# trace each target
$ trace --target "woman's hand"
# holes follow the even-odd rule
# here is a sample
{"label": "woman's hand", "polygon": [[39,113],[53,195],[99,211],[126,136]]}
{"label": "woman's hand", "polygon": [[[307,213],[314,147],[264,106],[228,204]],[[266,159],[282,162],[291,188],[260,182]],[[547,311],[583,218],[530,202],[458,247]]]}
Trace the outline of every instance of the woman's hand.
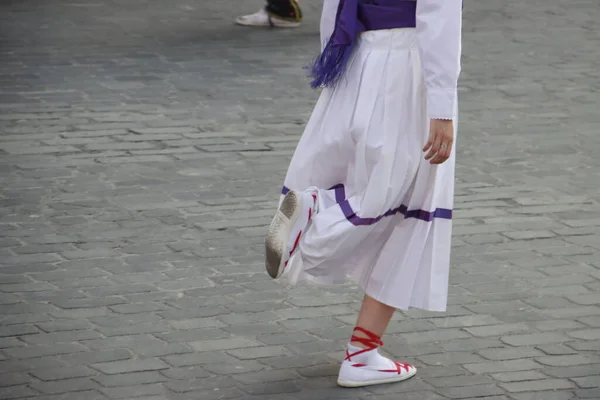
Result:
{"label": "woman's hand", "polygon": [[454,128],[452,120],[432,119],[430,122],[430,131],[429,138],[422,152],[428,152],[425,156],[425,160],[430,160],[430,164],[441,164],[447,160],[451,155],[454,138]]}

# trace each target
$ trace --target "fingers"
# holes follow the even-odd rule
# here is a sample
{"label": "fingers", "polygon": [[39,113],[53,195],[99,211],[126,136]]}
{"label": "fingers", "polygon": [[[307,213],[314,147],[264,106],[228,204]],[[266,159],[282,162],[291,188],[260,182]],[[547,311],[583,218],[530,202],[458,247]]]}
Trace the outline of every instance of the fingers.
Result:
{"label": "fingers", "polygon": [[423,149],[423,152],[426,152],[425,159],[429,161],[432,164],[440,164],[446,161],[452,155],[453,135],[453,124],[451,120],[432,120],[430,126],[430,132],[428,140]]}
{"label": "fingers", "polygon": [[433,142],[429,149],[429,152],[426,154],[425,159],[428,160],[432,159],[438,152],[441,145],[441,141],[439,137],[440,136],[435,136],[432,142]]}
{"label": "fingers", "polygon": [[450,142],[443,142],[439,150],[436,155],[430,162],[432,164],[441,164],[447,160],[450,156],[452,147],[452,143]]}
{"label": "fingers", "polygon": [[423,152],[427,152],[431,147],[433,144],[434,139],[435,135],[432,133],[431,133],[428,140],[423,149]]}
{"label": "fingers", "polygon": [[[446,161],[450,156],[452,152],[452,146],[453,142],[452,139],[442,139],[442,135],[435,135],[433,139],[430,139],[424,149],[429,149],[429,152],[425,156],[425,160],[429,160],[431,164],[440,164]],[[428,144],[431,142],[433,144]]]}

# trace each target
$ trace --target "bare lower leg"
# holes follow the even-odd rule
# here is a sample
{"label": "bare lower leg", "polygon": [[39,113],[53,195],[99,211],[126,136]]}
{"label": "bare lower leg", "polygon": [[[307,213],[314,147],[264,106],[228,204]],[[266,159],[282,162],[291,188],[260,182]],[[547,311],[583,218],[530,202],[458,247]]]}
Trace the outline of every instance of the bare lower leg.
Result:
{"label": "bare lower leg", "polygon": [[[383,335],[396,309],[365,295],[363,301],[361,309],[358,316],[356,326],[362,328],[375,334],[380,337]],[[365,348],[365,345],[359,342],[351,342],[355,347]],[[361,337],[367,337],[361,332],[355,332],[355,335]]]}

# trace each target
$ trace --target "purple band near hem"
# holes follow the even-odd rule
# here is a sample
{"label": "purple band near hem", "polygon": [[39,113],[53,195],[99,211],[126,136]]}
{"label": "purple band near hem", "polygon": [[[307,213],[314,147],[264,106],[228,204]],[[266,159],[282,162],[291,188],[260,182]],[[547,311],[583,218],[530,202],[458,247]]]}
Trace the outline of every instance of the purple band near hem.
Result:
{"label": "purple band near hem", "polygon": [[[388,211],[382,215],[372,218],[363,218],[358,216],[351,206],[349,202],[346,198],[344,185],[338,184],[328,190],[335,190],[335,198],[343,213],[347,220],[356,226],[364,226],[373,225],[383,218],[386,217],[392,216],[399,213],[404,215],[405,219],[412,218],[418,219],[426,222],[430,222],[437,218],[440,219],[452,219],[452,209],[437,208],[433,211],[428,211],[419,209],[415,210],[409,210],[405,204]],[[284,195],[288,193],[290,189],[284,186],[281,192]]]}

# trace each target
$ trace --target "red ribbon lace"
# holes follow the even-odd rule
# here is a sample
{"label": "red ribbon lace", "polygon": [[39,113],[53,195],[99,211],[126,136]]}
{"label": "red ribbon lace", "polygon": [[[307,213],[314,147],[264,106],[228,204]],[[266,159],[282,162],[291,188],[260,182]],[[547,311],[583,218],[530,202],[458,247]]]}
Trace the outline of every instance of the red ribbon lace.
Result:
{"label": "red ribbon lace", "polygon": [[[384,345],[381,337],[361,327],[355,327],[350,340],[352,342],[363,344],[366,348],[352,353],[351,354],[347,348],[345,361],[352,361],[352,357],[368,352]],[[403,368],[407,373],[412,366],[410,364],[393,361],[397,369],[379,370],[381,372],[395,372],[401,375]],[[357,336],[353,333],[358,331],[361,332],[367,336],[366,338]],[[351,366],[358,367],[362,367],[367,366],[364,364],[356,363]]]}

